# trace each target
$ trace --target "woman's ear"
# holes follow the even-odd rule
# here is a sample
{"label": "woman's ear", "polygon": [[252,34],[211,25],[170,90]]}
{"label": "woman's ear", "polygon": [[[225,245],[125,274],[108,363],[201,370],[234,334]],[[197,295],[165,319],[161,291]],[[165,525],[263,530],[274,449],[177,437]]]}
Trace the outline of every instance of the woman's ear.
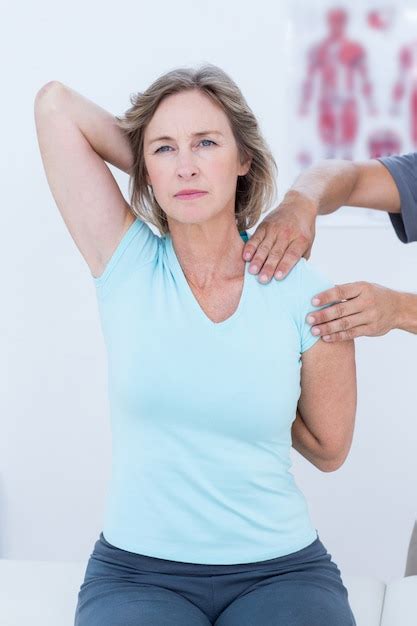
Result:
{"label": "woman's ear", "polygon": [[241,166],[240,170],[239,175],[242,176],[246,175],[249,171],[251,166],[252,161],[252,157],[249,157]]}

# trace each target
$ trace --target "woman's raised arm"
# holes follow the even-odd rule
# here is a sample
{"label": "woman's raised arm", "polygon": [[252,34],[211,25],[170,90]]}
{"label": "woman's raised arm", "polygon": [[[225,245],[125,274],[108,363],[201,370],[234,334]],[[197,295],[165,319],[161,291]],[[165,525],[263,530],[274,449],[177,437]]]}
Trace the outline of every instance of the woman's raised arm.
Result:
{"label": "woman's raised arm", "polygon": [[134,220],[132,212],[105,160],[128,172],[133,159],[128,141],[116,125],[113,115],[78,93],[57,81],[52,81],[41,88],[35,97],[34,110],[37,135],[43,164],[54,200],[75,243],[88,265],[93,276],[97,277],[102,271],[122,237]]}

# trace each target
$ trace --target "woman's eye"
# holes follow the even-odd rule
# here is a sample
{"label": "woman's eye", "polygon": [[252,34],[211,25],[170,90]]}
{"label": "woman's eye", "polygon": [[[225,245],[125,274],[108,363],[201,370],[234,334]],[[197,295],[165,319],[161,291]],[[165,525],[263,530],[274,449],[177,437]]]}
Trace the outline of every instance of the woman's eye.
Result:
{"label": "woman's eye", "polygon": [[[166,151],[161,149],[166,148],[170,148],[170,146],[164,145],[166,146],[162,146],[155,151],[155,153],[161,152],[165,152]],[[215,145],[215,142],[211,140],[207,139],[203,139],[199,142],[202,143],[204,141],[208,142]]]}
{"label": "woman's eye", "polygon": [[207,141],[213,144],[215,144],[215,142],[211,140],[205,139],[201,140],[202,141]]}
{"label": "woman's eye", "polygon": [[162,146],[156,150],[155,153],[157,153],[163,150],[161,149],[164,148],[169,147],[170,146]]}

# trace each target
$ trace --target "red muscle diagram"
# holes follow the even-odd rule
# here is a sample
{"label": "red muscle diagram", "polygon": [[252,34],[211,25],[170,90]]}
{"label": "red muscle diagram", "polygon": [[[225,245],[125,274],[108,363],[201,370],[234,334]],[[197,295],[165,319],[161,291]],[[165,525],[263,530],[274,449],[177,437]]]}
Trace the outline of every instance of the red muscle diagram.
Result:
{"label": "red muscle diagram", "polygon": [[303,116],[308,115],[315,85],[317,82],[317,123],[319,136],[325,150],[325,158],[338,158],[352,159],[354,144],[358,134],[360,97],[362,96],[369,115],[376,115],[376,110],[372,95],[372,85],[368,75],[366,50],[361,44],[348,38],[346,34],[348,15],[346,10],[338,8],[329,10],[326,14],[328,33],[324,40],[316,44],[309,50],[306,77],[302,85],[301,104],[298,113]]}
{"label": "red muscle diagram", "polygon": [[400,102],[408,91],[408,99],[410,126],[409,128],[412,142],[414,149],[417,145],[417,39],[401,48],[399,55],[399,76],[393,88],[391,113],[395,115],[400,113]]}
{"label": "red muscle diagram", "polygon": [[397,132],[387,128],[388,129],[378,129],[369,135],[367,144],[368,154],[369,158],[377,158],[384,156],[400,153],[402,145],[401,138]]}

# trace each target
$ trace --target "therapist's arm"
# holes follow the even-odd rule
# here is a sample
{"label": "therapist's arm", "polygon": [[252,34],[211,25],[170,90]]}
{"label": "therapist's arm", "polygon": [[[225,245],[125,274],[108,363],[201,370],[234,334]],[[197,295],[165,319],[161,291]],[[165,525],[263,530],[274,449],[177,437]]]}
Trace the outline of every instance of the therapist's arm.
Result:
{"label": "therapist's arm", "polygon": [[398,304],[398,310],[396,328],[417,334],[417,294],[404,292],[396,292],[396,296]]}
{"label": "therapist's arm", "polygon": [[279,279],[278,272],[282,272],[281,280],[291,271],[301,257],[309,258],[315,235],[315,222],[318,215],[330,214],[342,206],[353,206],[377,209],[393,213],[400,213],[400,196],[396,183],[387,168],[377,160],[351,162],[347,160],[330,159],[322,161],[302,172],[288,191],[279,205],[264,218],[243,248],[244,259],[250,260],[249,269],[252,273],[266,275],[266,283],[274,276]]}
{"label": "therapist's arm", "polygon": [[332,213],[342,206],[352,206],[376,209],[392,212],[400,212],[400,196],[396,183],[386,167],[377,160],[370,160],[353,162],[344,160],[324,160],[301,174],[292,186],[310,200],[316,208],[316,214],[320,215]]}

